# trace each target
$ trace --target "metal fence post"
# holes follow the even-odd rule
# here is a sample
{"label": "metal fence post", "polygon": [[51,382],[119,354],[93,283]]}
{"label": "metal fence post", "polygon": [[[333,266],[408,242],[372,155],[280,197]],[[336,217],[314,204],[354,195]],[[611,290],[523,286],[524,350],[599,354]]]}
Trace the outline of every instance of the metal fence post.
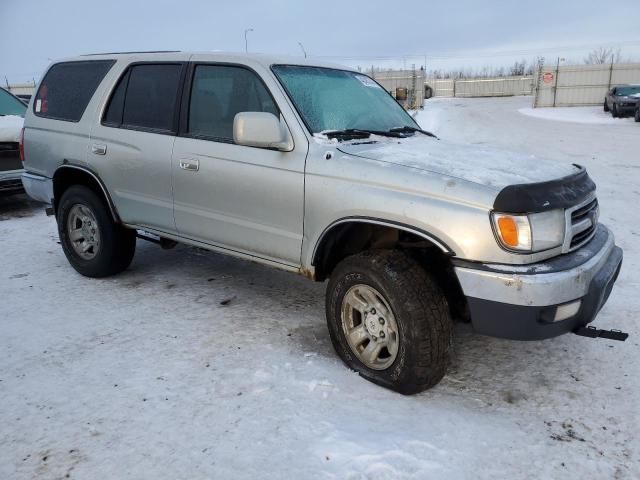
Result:
{"label": "metal fence post", "polygon": [[556,100],[558,87],[559,67],[560,57],[558,57],[557,62],[555,77],[554,93],[553,100],[553,107],[556,107]]}

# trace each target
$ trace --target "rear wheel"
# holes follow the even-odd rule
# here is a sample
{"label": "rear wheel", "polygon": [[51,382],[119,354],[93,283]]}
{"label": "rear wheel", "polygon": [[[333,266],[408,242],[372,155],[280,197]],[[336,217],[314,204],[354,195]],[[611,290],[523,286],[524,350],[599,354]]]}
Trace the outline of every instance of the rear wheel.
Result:
{"label": "rear wheel", "polygon": [[58,231],[63,250],[68,260],[75,270],[88,277],[105,277],[121,272],[129,266],[134,256],[136,241],[135,231],[126,228],[114,222],[110,212],[106,204],[97,194],[87,187],[79,185],[74,185],[65,191],[60,200],[57,210]]}
{"label": "rear wheel", "polygon": [[344,259],[335,269],[328,284],[326,300],[327,320],[332,342],[341,359],[350,367],[368,380],[404,394],[413,394],[434,386],[442,379],[448,366],[452,342],[452,324],[446,299],[435,281],[411,258],[402,252],[390,250],[370,250]]}
{"label": "rear wheel", "polygon": [[605,99],[603,108],[604,112],[609,112],[609,107],[606,100]]}

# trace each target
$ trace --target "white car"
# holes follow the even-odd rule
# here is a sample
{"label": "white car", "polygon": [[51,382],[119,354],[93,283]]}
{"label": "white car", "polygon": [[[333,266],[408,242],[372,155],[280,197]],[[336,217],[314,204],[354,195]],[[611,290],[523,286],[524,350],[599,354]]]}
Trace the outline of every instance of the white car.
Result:
{"label": "white car", "polygon": [[23,172],[23,168],[20,156],[20,150],[19,145],[24,119],[24,115],[27,107],[22,101],[4,89],[0,88],[0,193],[22,191],[23,189],[21,178]]}

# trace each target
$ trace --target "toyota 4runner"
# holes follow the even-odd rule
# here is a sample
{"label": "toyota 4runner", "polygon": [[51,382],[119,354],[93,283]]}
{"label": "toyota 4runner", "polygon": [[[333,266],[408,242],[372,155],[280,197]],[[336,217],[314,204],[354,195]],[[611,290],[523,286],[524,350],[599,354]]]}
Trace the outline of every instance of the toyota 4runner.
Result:
{"label": "toyota 4runner", "polygon": [[48,211],[56,216],[62,248],[71,265],[85,277],[103,277],[124,271],[132,261],[138,237],[169,247],[181,242],[296,272],[316,281],[327,280],[326,315],[332,343],[344,362],[367,379],[405,394],[435,386],[445,374],[451,353],[453,320],[470,321],[478,333],[519,340],[539,340],[574,331],[593,336],[609,332],[587,328],[607,299],[621,267],[622,253],[609,230],[599,223],[595,185],[583,167],[541,160],[504,151],[451,144],[422,129],[376,81],[358,71],[291,58],[207,53],[151,52],[84,56],[53,63],[43,77],[28,108],[23,135],[24,186],[31,197],[50,204]]}

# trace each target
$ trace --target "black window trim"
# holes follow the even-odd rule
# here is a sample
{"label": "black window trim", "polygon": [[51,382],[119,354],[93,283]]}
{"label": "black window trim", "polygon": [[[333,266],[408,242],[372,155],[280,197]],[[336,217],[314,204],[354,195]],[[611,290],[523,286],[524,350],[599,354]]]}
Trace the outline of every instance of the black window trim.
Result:
{"label": "black window trim", "polygon": [[[202,66],[236,67],[250,71],[257,77],[264,87],[277,109],[279,120],[282,116],[282,110],[270,89],[262,77],[256,70],[245,64],[230,62],[200,61],[190,61],[184,86],[180,116],[180,124],[178,132],[178,136],[185,138],[189,138],[233,145],[237,145],[233,139],[200,134],[193,134],[188,132],[189,114],[192,87],[196,68]],[[242,145],[244,147],[266,149],[262,147],[253,147]]]}
{"label": "black window trim", "polygon": [[[158,60],[156,61],[140,61],[129,63],[111,87],[107,101],[101,115],[100,124],[105,127],[159,134],[165,135],[176,136],[178,131],[182,99],[187,68],[189,62],[183,61],[166,61]],[[122,80],[126,77],[127,82],[123,104],[123,110],[122,114],[124,117],[124,107],[128,90],[131,69],[141,65],[181,65],[180,76],[176,93],[176,101],[174,107],[172,128],[168,130],[123,124],[123,116],[118,126],[104,120],[116,90]]]}
{"label": "black window trim", "polygon": [[402,106],[395,97],[378,82],[376,80],[365,73],[344,68],[315,65],[310,65],[290,63],[278,63],[270,65],[270,70],[280,85],[284,90],[290,102],[303,123],[310,136],[313,137],[315,134],[310,127],[305,117],[303,116],[286,85],[282,81],[274,69],[277,67],[306,67],[340,71],[341,71],[364,76],[368,78],[378,85],[387,95],[391,97],[396,104],[409,116],[415,125],[415,126],[419,128],[419,126],[415,120]]}
{"label": "black window trim", "polygon": [[[116,61],[115,59],[99,59],[95,60],[75,60],[58,62],[51,65],[43,76],[38,88],[34,93],[34,99],[32,109],[33,114],[38,117],[46,119],[69,122],[72,123],[79,123],[83,117],[89,104],[95,95],[96,92],[109,73]],[[77,120],[52,116],[50,115],[42,115],[42,113],[36,112],[36,105],[38,98],[39,91],[42,86],[42,84],[51,70],[55,67],[60,65],[77,64],[88,64],[91,63],[100,63],[109,64],[109,65],[102,78],[98,83],[96,87],[84,108],[80,116]]]}

